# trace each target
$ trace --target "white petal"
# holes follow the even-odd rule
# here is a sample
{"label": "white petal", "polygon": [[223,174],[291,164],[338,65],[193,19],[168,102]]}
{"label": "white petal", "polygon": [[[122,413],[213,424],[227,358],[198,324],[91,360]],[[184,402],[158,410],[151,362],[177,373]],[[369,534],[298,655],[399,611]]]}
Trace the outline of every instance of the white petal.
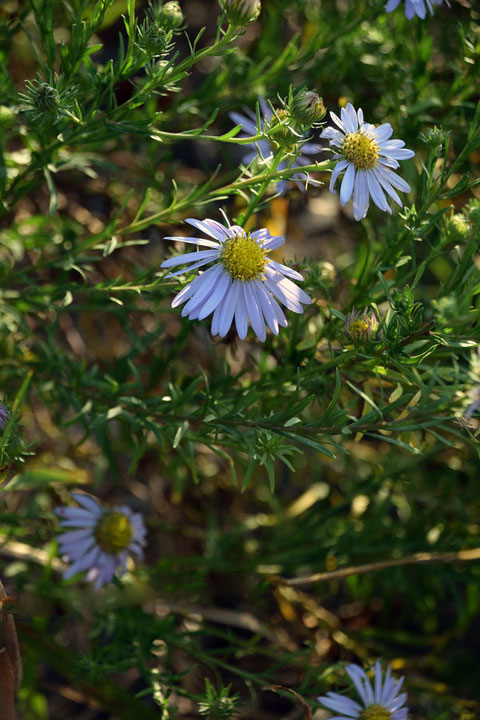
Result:
{"label": "white petal", "polygon": [[103,513],[103,512],[100,506],[94,499],[87,495],[74,492],[76,493],[72,493],[72,498],[85,509],[96,517],[100,517]]}
{"label": "white petal", "polygon": [[271,260],[268,264],[276,270],[276,271],[281,273],[286,276],[296,280],[303,281],[304,279],[302,275],[296,271],[289,267]]}
{"label": "white petal", "polygon": [[396,192],[393,188],[382,176],[378,169],[379,168],[374,168],[373,171],[377,179],[382,187],[393,200],[402,208],[402,202],[400,198]]}
{"label": "white petal", "polygon": [[377,142],[380,146],[390,138],[393,132],[392,127],[390,123],[384,123],[375,129],[375,133]]}
{"label": "white petal", "polygon": [[374,173],[370,170],[366,171],[366,175],[368,186],[369,191],[371,196],[374,203],[378,208],[391,214],[392,211],[387,202],[383,191]]}
{"label": "white petal", "polygon": [[407,193],[411,191],[411,189],[407,182],[401,178],[388,168],[384,167],[382,162],[377,167],[380,174],[385,180],[396,188],[402,191]]}
{"label": "white petal", "polygon": [[210,313],[214,311],[223,300],[230,287],[232,281],[230,276],[224,270],[217,281],[216,287],[208,299],[204,304],[198,316],[199,321],[207,317]]}
{"label": "white petal", "polygon": [[343,160],[338,161],[335,167],[332,172],[329,187],[329,191],[334,194],[336,192],[334,188],[337,179],[339,175],[349,164],[348,160],[341,159]]}
{"label": "white petal", "polygon": [[208,258],[215,258],[218,254],[218,250],[203,250],[171,257],[169,258],[161,264],[161,268],[167,268],[172,267],[183,264],[187,264],[191,262],[196,262]]}
{"label": "white petal", "polygon": [[182,242],[191,244],[195,244],[199,246],[203,245],[204,246],[214,248],[219,248],[219,243],[215,241],[202,238],[187,237],[181,236],[166,236],[163,240],[169,240],[178,242]]}
{"label": "white petal", "polygon": [[330,111],[330,115],[335,124],[345,133],[348,132],[345,127],[342,121],[335,113],[331,112]]}
{"label": "white petal", "polygon": [[276,312],[273,305],[273,299],[269,294],[263,284],[259,281],[253,281],[252,287],[254,287],[258,303],[267,324],[271,331],[276,335],[278,335],[279,329],[279,324]]}
{"label": "white petal", "polygon": [[354,217],[357,221],[362,219],[366,215],[369,204],[369,197],[367,181],[365,175],[365,171],[359,169],[356,173],[353,201],[353,207]]}
{"label": "white petal", "polygon": [[88,569],[93,565],[94,565],[100,553],[100,549],[96,546],[80,559],[75,562],[64,572],[63,577],[66,581],[78,573]]}
{"label": "white petal", "polygon": [[354,188],[356,174],[354,165],[351,163],[349,163],[342,181],[340,191],[340,202],[342,206],[346,204],[350,199]]}
{"label": "white petal", "polygon": [[266,338],[265,324],[263,318],[252,281],[247,281],[243,287],[246,307],[251,327],[260,341],[264,342]]}
{"label": "white petal", "polygon": [[183,308],[181,313],[183,317],[188,315],[200,304],[209,297],[214,289],[215,284],[221,273],[224,272],[222,265],[219,264],[212,268],[213,272],[209,274],[208,278],[186,304]]}
{"label": "white petal", "polygon": [[239,335],[240,339],[244,340],[247,334],[248,328],[247,312],[244,293],[244,282],[239,282],[239,286],[238,297],[235,309],[235,323],[238,335]]}
{"label": "white petal", "polygon": [[224,337],[230,329],[234,315],[240,289],[240,280],[234,280],[222,304],[219,319],[219,333],[221,337]]}
{"label": "white petal", "polygon": [[192,218],[186,218],[185,221],[207,235],[218,240],[224,240],[227,235],[228,237],[227,229],[220,223],[211,219],[206,219],[202,221]]}

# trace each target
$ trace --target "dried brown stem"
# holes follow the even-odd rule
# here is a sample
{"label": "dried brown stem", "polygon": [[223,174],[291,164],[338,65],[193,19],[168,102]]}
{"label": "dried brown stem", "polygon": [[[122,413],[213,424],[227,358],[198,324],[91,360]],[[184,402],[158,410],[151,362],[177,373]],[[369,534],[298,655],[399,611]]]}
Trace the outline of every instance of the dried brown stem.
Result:
{"label": "dried brown stem", "polygon": [[431,563],[440,563],[462,562],[476,560],[480,560],[480,547],[476,548],[461,550],[456,552],[434,553],[422,552],[406,557],[387,560],[356,566],[352,566],[332,571],[328,571],[291,579],[279,579],[279,581],[288,586],[296,586],[310,584],[316,582],[323,582],[342,579],[354,575],[365,574],[370,572],[374,572],[388,568]]}

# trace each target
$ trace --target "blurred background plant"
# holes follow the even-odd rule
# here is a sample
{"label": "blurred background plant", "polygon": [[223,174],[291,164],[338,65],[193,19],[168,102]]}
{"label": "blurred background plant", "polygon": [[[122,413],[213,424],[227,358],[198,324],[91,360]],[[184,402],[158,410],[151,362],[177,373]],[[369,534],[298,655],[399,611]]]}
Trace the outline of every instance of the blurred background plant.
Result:
{"label": "blurred background plant", "polygon": [[[18,708],[20,718],[299,718],[306,713],[291,693],[270,690],[275,683],[295,690],[308,700],[318,720],[329,716],[315,704],[316,696],[345,685],[342,661],[388,660],[406,678],[411,718],[463,720],[478,715],[480,568],[474,561],[401,566],[297,588],[281,579],[427,552],[444,553],[479,547],[478,438],[480,239],[480,116],[477,72],[480,47],[479,11],[474,2],[455,0],[424,21],[406,19],[401,8],[387,16],[383,2],[264,0],[259,16],[247,25],[229,24],[210,0],[147,4],[130,0],[8,0],[0,5],[0,363],[1,435],[0,574],[11,597],[25,667]],[[220,207],[232,218],[288,238],[278,255],[303,274],[314,304],[268,341],[211,338],[208,321],[190,322],[169,306],[179,283],[158,269],[171,250],[162,237],[185,234],[184,217],[221,219]],[[352,101],[374,123],[388,122],[417,156],[401,166],[413,192],[391,219],[374,207],[360,224],[328,191],[329,154],[311,115],[299,117],[299,91],[321,95],[317,118]],[[148,530],[145,561],[98,593],[80,577],[61,583],[62,560],[57,557],[55,507],[70,504],[74,488],[142,513]],[[275,158],[242,166],[249,139],[228,117],[247,108],[256,113],[256,142],[269,142]],[[354,339],[343,328],[351,310],[367,308],[379,327]],[[305,168],[306,193],[291,180],[304,133],[319,149]],[[258,99],[268,100],[276,122],[264,123]],[[284,180],[289,192],[278,195],[276,181]]]}

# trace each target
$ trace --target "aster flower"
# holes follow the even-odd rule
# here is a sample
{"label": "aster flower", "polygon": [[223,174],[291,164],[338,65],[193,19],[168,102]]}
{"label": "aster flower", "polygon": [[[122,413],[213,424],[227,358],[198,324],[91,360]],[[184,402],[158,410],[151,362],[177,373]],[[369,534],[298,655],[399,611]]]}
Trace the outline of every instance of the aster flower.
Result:
{"label": "aster flower", "polygon": [[345,696],[329,691],[326,696],[322,696],[317,699],[320,704],[337,714],[329,720],[408,720],[408,709],[404,706],[408,695],[399,692],[403,682],[404,678],[396,681],[391,677],[391,667],[388,665],[384,679],[380,663],[376,661],[374,671],[374,682],[373,686],[364,670],[356,664],[349,664],[345,669],[353,683],[361,700],[361,704]]}
{"label": "aster flower", "polygon": [[399,167],[399,161],[413,157],[415,153],[405,148],[402,140],[390,139],[393,131],[390,123],[384,123],[378,127],[364,122],[362,109],[356,110],[350,102],[346,108],[341,108],[341,119],[331,111],[330,116],[338,128],[328,127],[323,131],[321,137],[328,139],[334,151],[334,159],[338,161],[332,173],[329,190],[333,193],[335,184],[340,174],[345,170],[340,189],[340,201],[342,206],[348,202],[353,194],[353,210],[355,219],[360,220],[367,214],[370,196],[377,207],[391,214],[391,209],[386,199],[385,192],[402,208],[402,203],[395,189],[405,192],[410,192],[410,186],[393,171]]}
{"label": "aster flower", "polygon": [[[433,5],[437,6],[442,4],[443,0],[405,0],[405,14],[408,19],[412,19],[415,15],[423,19],[426,17],[427,8],[433,14]],[[402,0],[388,0],[388,1],[385,7],[386,12],[392,12],[397,8],[401,1]]]}
{"label": "aster flower", "polygon": [[[257,130],[256,113],[248,108],[244,108],[245,114],[231,112],[230,117],[236,125],[242,125],[242,130],[237,137],[241,138],[257,135],[258,131],[263,132],[268,128],[276,117],[264,98],[258,98],[262,114],[260,121],[260,128]],[[302,137],[296,134],[292,139],[290,144],[297,154],[293,162],[285,160],[278,165],[277,172],[289,167],[296,168],[311,164],[311,160],[308,156],[318,153],[318,147],[313,143],[304,142]],[[270,141],[266,139],[243,146],[251,149],[246,152],[242,158],[242,163],[247,166],[257,158],[265,160],[272,156],[273,150]],[[306,179],[306,175],[301,173],[290,176],[299,189],[304,189],[302,184]],[[276,183],[277,192],[284,194],[288,186],[288,181],[281,180]],[[276,111],[280,118],[282,111]],[[301,143],[300,147],[296,146]]]}
{"label": "aster flower", "polygon": [[127,554],[133,553],[141,559],[143,555],[142,547],[145,543],[146,532],[142,517],[139,513],[134,513],[128,508],[123,506],[104,509],[90,496],[78,493],[71,494],[81,508],[64,507],[54,510],[61,519],[60,523],[63,528],[75,528],[57,536],[61,555],[66,555],[71,563],[70,567],[63,574],[64,579],[68,579],[80,572],[88,571],[87,580],[97,588],[112,581],[115,573],[119,570],[121,575],[126,569]]}
{"label": "aster flower", "polygon": [[363,312],[357,311],[353,307],[351,312],[346,315],[344,329],[347,336],[356,344],[372,339],[376,334],[378,327],[378,321],[372,308],[369,313],[367,306]]}
{"label": "aster flower", "polygon": [[169,237],[165,239],[190,243],[207,249],[172,257],[162,263],[162,268],[169,268],[181,265],[189,266],[166,276],[171,277],[190,272],[210,263],[214,264],[193,280],[176,295],[172,302],[172,308],[186,303],[182,311],[182,316],[201,320],[212,314],[211,334],[225,337],[235,319],[236,330],[241,339],[245,339],[249,324],[261,342],[266,338],[265,322],[274,334],[278,334],[280,325],[286,327],[287,321],[279,303],[296,313],[303,313],[302,304],[311,304],[311,298],[290,279],[302,281],[302,276],[296,271],[269,258],[267,254],[285,243],[283,236],[272,236],[266,228],[251,233],[236,225],[227,227],[214,220],[208,219],[201,221],[189,217],[186,221],[211,239],[192,237]]}
{"label": "aster flower", "polygon": [[4,404],[0,402],[0,430],[2,430],[3,431],[6,427],[8,423],[9,419],[9,413],[7,409]]}

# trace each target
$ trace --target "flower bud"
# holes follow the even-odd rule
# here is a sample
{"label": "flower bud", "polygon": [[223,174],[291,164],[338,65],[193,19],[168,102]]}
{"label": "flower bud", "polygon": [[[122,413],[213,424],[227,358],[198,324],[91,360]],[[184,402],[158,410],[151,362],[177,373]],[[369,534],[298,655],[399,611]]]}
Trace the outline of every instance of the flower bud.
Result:
{"label": "flower bud", "polygon": [[463,214],[454,214],[445,220],[445,237],[448,242],[453,244],[464,243],[470,231],[470,226]]}
{"label": "flower bud", "polygon": [[474,226],[480,226],[480,200],[472,199],[467,205],[466,209],[469,222],[473,223]]}
{"label": "flower bud", "polygon": [[162,55],[164,53],[168,50],[172,36],[172,31],[168,32],[157,23],[146,20],[138,29],[138,44],[142,49],[153,57]]}
{"label": "flower bud", "polygon": [[326,113],[322,98],[315,92],[302,89],[294,97],[290,106],[290,111],[292,118],[300,124],[305,125],[311,125],[322,120]]}
{"label": "flower bud", "polygon": [[297,143],[302,137],[296,133],[289,124],[290,116],[288,111],[284,109],[280,109],[273,113],[269,123],[267,127],[267,131],[272,141],[278,145],[287,146],[291,146]]}
{"label": "flower bud", "polygon": [[355,344],[359,344],[365,342],[374,338],[378,329],[378,321],[372,308],[369,313],[367,308],[364,309],[363,314],[353,308],[351,312],[347,314],[345,321],[344,329],[346,334]]}
{"label": "flower bud", "polygon": [[261,10],[261,0],[219,0],[220,6],[228,21],[231,25],[242,26],[256,20]]}
{"label": "flower bud", "polygon": [[60,97],[58,90],[47,83],[41,82],[35,89],[33,96],[33,103],[37,109],[43,112],[55,112],[58,106]]}
{"label": "flower bud", "polygon": [[160,7],[155,14],[155,21],[166,30],[176,30],[182,25],[184,18],[181,8],[177,0],[172,0]]}

